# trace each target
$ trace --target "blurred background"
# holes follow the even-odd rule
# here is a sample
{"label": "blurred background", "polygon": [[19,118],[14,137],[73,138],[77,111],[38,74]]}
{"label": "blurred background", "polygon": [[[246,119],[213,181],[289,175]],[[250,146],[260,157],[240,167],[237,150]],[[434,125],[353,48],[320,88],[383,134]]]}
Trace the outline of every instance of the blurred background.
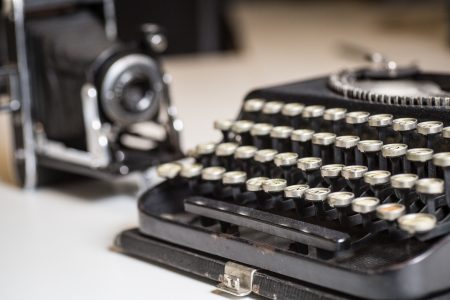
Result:
{"label": "blurred background", "polygon": [[[396,0],[353,1],[217,0],[145,0],[146,8],[141,14],[165,28],[169,43],[168,53],[163,56],[163,66],[172,78],[170,86],[173,101],[184,124],[182,139],[183,149],[193,148],[198,143],[217,140],[220,136],[213,129],[213,120],[235,117],[246,94],[254,88],[325,75],[343,68],[360,66],[366,63],[361,57],[344,50],[349,44],[371,51],[377,51],[402,64],[416,63],[423,69],[450,73],[450,36],[449,1],[437,0],[418,1]],[[185,295],[196,295],[196,299],[212,299],[220,296],[210,294],[212,286],[177,275],[171,271],[120,256],[105,250],[111,245],[114,235],[122,229],[137,226],[137,213],[134,194],[125,188],[108,183],[81,183],[60,184],[55,188],[43,188],[33,192],[21,190],[5,183],[0,183],[0,235],[5,245],[0,252],[0,299],[41,299],[124,299],[166,299],[166,293],[176,283],[183,287],[179,292]],[[10,119],[6,114],[0,114],[0,171],[5,181],[11,181]],[[139,21],[136,15],[127,15],[127,9],[139,0],[123,0],[117,7],[126,22]],[[45,3],[54,4],[61,0],[28,0],[31,9]],[[124,30],[119,32],[123,39],[133,36],[133,31]],[[150,297],[148,288],[149,277],[154,288]]]}

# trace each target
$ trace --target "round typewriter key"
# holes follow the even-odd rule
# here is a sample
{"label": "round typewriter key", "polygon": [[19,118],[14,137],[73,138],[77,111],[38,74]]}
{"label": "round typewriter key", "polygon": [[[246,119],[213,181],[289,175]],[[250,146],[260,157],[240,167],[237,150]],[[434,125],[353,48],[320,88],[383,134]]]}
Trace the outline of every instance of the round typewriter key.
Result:
{"label": "round typewriter key", "polygon": [[450,207],[450,152],[440,152],[442,153],[438,153],[433,156],[433,164],[438,167],[442,169],[443,173],[443,177],[445,181],[445,185],[446,201],[448,206]]}
{"label": "round typewriter key", "polygon": [[312,139],[313,144],[326,146],[334,143],[336,139],[336,135],[333,133],[319,132],[321,133],[317,133],[313,134]]}
{"label": "round typewriter key", "polygon": [[272,167],[271,163],[273,162],[275,156],[278,152],[276,150],[272,149],[265,149],[261,150],[258,150],[255,154],[254,159],[256,163],[255,164],[255,174],[253,174],[259,176],[270,177],[271,175]]}
{"label": "round typewriter key", "polygon": [[309,186],[304,184],[299,184],[297,185],[293,185],[287,186],[284,190],[284,195],[285,201],[290,200],[292,204],[293,202],[293,207],[288,207],[291,208],[296,208],[297,213],[302,217],[306,217],[311,215],[311,213],[315,213],[314,212],[310,210],[309,211],[307,207],[312,205],[310,203],[306,204],[304,197],[305,192],[309,189]]}
{"label": "round typewriter key", "polygon": [[325,109],[325,107],[321,105],[310,105],[312,106],[308,106],[304,107],[302,114],[303,117],[306,118],[311,118],[322,117],[324,113]]}
{"label": "round typewriter key", "polygon": [[216,144],[214,143],[204,143],[196,146],[196,151],[197,155],[205,155],[212,154],[215,152]]}
{"label": "round typewriter key", "polygon": [[262,186],[265,181],[269,179],[270,178],[264,177],[253,177],[255,178],[251,178],[246,181],[246,187],[248,191],[255,192],[262,191],[263,189],[263,187]]}
{"label": "round typewriter key", "polygon": [[379,206],[376,208],[377,216],[381,219],[389,221],[393,221],[397,219],[401,216],[405,214],[405,207],[403,204],[395,203],[386,203],[388,204],[383,204]]}
{"label": "round typewriter key", "polygon": [[232,131],[236,133],[237,134],[246,133],[244,132],[249,132],[252,128],[254,124],[254,122],[246,120],[239,120],[235,122],[234,122],[232,126]]}
{"label": "round typewriter key", "polygon": [[369,170],[373,170],[380,169],[380,155],[379,155],[383,145],[383,142],[379,140],[363,140],[357,143],[357,147],[359,151],[359,157],[361,161],[360,164],[367,165]]}
{"label": "round typewriter key", "polygon": [[244,111],[247,112],[257,112],[261,111],[265,103],[265,100],[259,99],[251,99],[244,102]]}
{"label": "round typewriter key", "polygon": [[238,145],[234,143],[222,143],[217,145],[215,152],[217,156],[228,156],[233,155],[238,147]]}
{"label": "round typewriter key", "polygon": [[450,137],[450,126],[443,128],[442,133],[443,137],[447,139],[449,139]]}
{"label": "round typewriter key", "polygon": [[265,181],[264,181],[262,185],[263,189],[266,193],[279,192],[283,192],[287,185],[287,181],[283,179],[269,179]]}
{"label": "round typewriter key", "polygon": [[417,132],[423,135],[437,134],[442,132],[443,128],[443,123],[439,121],[425,121],[427,122],[422,122],[417,124]]}
{"label": "round typewriter key", "polygon": [[312,147],[311,140],[314,133],[314,131],[309,129],[297,129],[292,132],[291,137],[292,151],[297,153],[301,157],[309,156],[312,155]]}
{"label": "round typewriter key", "polygon": [[224,173],[222,179],[223,184],[229,185],[238,184],[242,184],[246,182],[247,178],[247,176],[245,172],[239,171],[231,171]]}
{"label": "round typewriter key", "polygon": [[159,165],[156,170],[159,177],[165,178],[168,179],[172,179],[178,176],[181,170],[181,165],[177,163],[164,163],[166,164]]}
{"label": "round typewriter key", "polygon": [[387,144],[383,146],[381,152],[383,157],[386,158],[387,164],[387,169],[393,174],[398,174],[404,172],[404,157],[407,151],[408,146],[406,144],[402,144],[398,143],[399,144]]}
{"label": "round typewriter key", "polygon": [[297,116],[301,114],[305,106],[303,104],[299,103],[288,103],[284,105],[282,109],[282,114],[285,116],[293,117]]}
{"label": "round typewriter key", "polygon": [[275,155],[274,160],[275,165],[278,166],[291,166],[296,164],[298,157],[299,156],[295,153],[290,152],[286,152],[284,153],[280,153]]}
{"label": "round typewriter key", "polygon": [[347,109],[343,108],[331,108],[326,110],[325,109],[323,116],[324,119],[330,121],[336,121],[340,120],[345,119],[347,111]]}
{"label": "round typewriter key", "polygon": [[428,213],[433,214],[437,211],[436,203],[437,201],[436,197],[444,193],[444,180],[436,178],[424,178],[416,181],[415,189],[423,203],[426,203],[426,206]]}
{"label": "round typewriter key", "polygon": [[391,186],[396,189],[412,189],[415,185],[416,181],[420,178],[415,174],[399,174],[395,175],[390,178]]}
{"label": "round typewriter key", "polygon": [[390,182],[390,177],[391,173],[389,171],[381,170],[377,170],[373,171],[370,171],[364,174],[364,181],[370,185],[372,186],[374,185],[378,185],[385,184]]}
{"label": "round typewriter key", "polygon": [[284,189],[284,193],[285,197],[290,198],[302,198],[305,192],[305,191],[309,189],[309,186],[304,184],[300,184],[298,185],[292,185],[288,186]]}
{"label": "round typewriter key", "polygon": [[336,191],[340,190],[344,185],[345,187],[345,183],[342,179],[341,175],[341,171],[344,166],[345,165],[339,164],[327,164],[329,165],[325,165],[320,168],[321,177],[322,177],[324,181],[332,191]]}
{"label": "round typewriter key", "polygon": [[236,149],[236,150],[234,154],[236,165],[236,169],[242,171],[247,172],[245,173],[250,174],[253,163],[253,158],[257,151],[257,148],[252,146],[241,146]]}
{"label": "round typewriter key", "polygon": [[275,126],[271,131],[270,135],[272,139],[272,148],[280,152],[285,152],[290,151],[291,147],[290,137],[294,128],[287,126]]}
{"label": "round typewriter key", "polygon": [[368,122],[369,126],[376,127],[383,127],[390,126],[392,123],[393,119],[393,115],[389,114],[376,114],[378,115],[373,115],[368,118]]}
{"label": "round typewriter key", "polygon": [[214,128],[221,131],[223,136],[223,142],[229,142],[230,136],[230,131],[233,124],[233,121],[229,120],[216,120],[214,123]]}
{"label": "round typewriter key", "polygon": [[253,137],[253,145],[259,149],[271,148],[271,143],[270,133],[273,127],[274,126],[268,123],[256,123],[252,128],[250,132],[250,133]]}
{"label": "round typewriter key", "polygon": [[305,191],[304,197],[306,201],[310,201],[315,207],[315,215],[320,218],[320,216],[324,214],[325,210],[325,202],[328,196],[331,192],[331,190],[327,188],[311,188]]}
{"label": "round typewriter key", "polygon": [[284,103],[279,101],[269,101],[264,104],[263,109],[262,109],[264,114],[276,114],[280,113],[284,105]]}
{"label": "round typewriter key", "polygon": [[334,162],[334,149],[333,145],[335,142],[337,136],[333,133],[321,132],[319,133],[315,133],[312,138],[312,155],[321,158],[325,163],[329,163]]}
{"label": "round typewriter key", "polygon": [[335,192],[328,195],[328,203],[331,207],[335,207],[337,211],[338,215],[338,219],[341,224],[345,224],[347,221],[346,217],[348,214],[348,209],[351,205],[351,204],[355,197],[353,193],[349,192]]}
{"label": "round typewriter key", "polygon": [[407,171],[409,172],[418,174],[420,178],[431,177],[435,176],[435,171],[434,166],[430,163],[433,156],[434,150],[427,148],[414,148],[408,150],[406,154],[407,161]]}
{"label": "round typewriter key", "polygon": [[369,170],[366,166],[358,165],[354,165],[350,166],[344,166],[341,172],[342,177],[345,178],[347,185],[352,191],[355,195],[359,197],[363,191],[364,181],[363,183],[363,178],[364,174]]}
{"label": "round typewriter key", "polygon": [[297,162],[297,168],[301,170],[302,172],[303,177],[306,181],[307,184],[311,186],[317,186],[321,179],[320,172],[320,168],[322,165],[322,159],[317,157],[306,157],[299,159]]}
{"label": "round typewriter key", "polygon": [[428,232],[435,228],[437,223],[437,220],[435,216],[431,214],[421,213],[416,213],[414,214],[407,214],[400,217],[397,221],[398,224],[401,229],[411,234],[419,234]]}
{"label": "round typewriter key", "polygon": [[357,213],[363,214],[367,214],[375,211],[380,202],[379,198],[373,197],[359,197],[361,198],[356,198],[352,201],[351,206],[352,204],[352,210]]}
{"label": "round typewriter key", "polygon": [[361,138],[354,136],[337,136],[335,142],[335,151],[334,155],[336,163],[342,163],[346,165],[352,165],[356,163],[356,147]]}
{"label": "round typewriter key", "polygon": [[405,131],[409,131],[414,130],[417,128],[418,120],[414,118],[397,118],[399,119],[394,119],[392,122],[392,126],[394,131],[398,131],[400,132]]}
{"label": "round typewriter key", "polygon": [[379,140],[363,140],[359,142],[358,142],[357,146],[359,151],[363,153],[372,152],[377,152],[381,151],[383,144],[383,142]]}
{"label": "round typewriter key", "polygon": [[183,165],[181,169],[180,176],[184,178],[192,178],[200,176],[202,171],[203,167],[201,164],[193,163],[195,164],[191,164]]}
{"label": "round typewriter key", "polygon": [[201,176],[203,180],[210,181],[218,181],[222,180],[222,178],[226,171],[226,169],[222,167],[207,167],[202,170]]}
{"label": "round typewriter key", "polygon": [[368,121],[370,114],[370,113],[363,111],[353,111],[355,112],[351,112],[347,113],[345,118],[347,123],[350,124],[360,124],[368,122]]}

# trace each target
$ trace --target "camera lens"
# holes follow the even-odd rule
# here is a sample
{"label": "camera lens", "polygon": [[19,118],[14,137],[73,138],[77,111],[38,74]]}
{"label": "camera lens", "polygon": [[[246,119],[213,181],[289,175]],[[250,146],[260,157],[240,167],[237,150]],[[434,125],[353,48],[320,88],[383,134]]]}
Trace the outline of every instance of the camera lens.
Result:
{"label": "camera lens", "polygon": [[154,99],[155,93],[152,88],[148,79],[143,76],[132,77],[129,81],[122,84],[118,84],[118,91],[116,92],[121,104],[125,110],[132,113],[136,113],[144,111],[150,107]]}

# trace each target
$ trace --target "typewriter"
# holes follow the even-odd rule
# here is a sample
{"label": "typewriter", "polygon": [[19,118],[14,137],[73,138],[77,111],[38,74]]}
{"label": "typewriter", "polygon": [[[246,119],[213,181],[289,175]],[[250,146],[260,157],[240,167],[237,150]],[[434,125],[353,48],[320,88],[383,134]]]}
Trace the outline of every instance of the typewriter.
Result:
{"label": "typewriter", "polygon": [[338,72],[325,77],[255,90],[247,94],[237,119],[216,121],[214,125],[224,136],[219,143],[204,143],[189,152],[187,161],[161,164],[156,171],[165,181],[145,192],[139,199],[139,228],[124,231],[116,238],[115,245],[119,251],[143,259],[157,262],[217,282],[220,290],[236,296],[245,296],[252,293],[271,299],[450,299],[450,126],[450,75],[424,72],[415,67],[398,67],[395,63],[387,62],[375,66]]}

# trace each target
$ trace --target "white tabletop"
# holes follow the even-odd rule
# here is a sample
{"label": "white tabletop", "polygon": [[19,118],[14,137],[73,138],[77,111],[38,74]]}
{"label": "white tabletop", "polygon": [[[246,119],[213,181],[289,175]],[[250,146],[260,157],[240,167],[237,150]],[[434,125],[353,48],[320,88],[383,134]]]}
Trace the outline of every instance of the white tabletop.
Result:
{"label": "white tabletop", "polygon": [[[239,54],[228,54],[169,58],[165,65],[173,77],[172,94],[186,128],[182,139],[187,149],[200,142],[219,138],[212,128],[212,121],[217,118],[231,118],[236,115],[243,97],[251,88],[325,74],[345,66],[357,66],[361,61],[348,59],[337,51],[339,41],[351,41],[388,54],[404,64],[418,60],[423,68],[437,70],[450,70],[450,55],[447,47],[445,15],[444,7],[411,7],[407,10],[402,7],[377,7],[373,4],[362,5],[319,6],[315,4],[289,3],[277,6],[278,2],[254,2],[238,4],[234,17],[243,49]],[[225,296],[214,293],[214,285],[158,265],[141,261],[109,250],[115,236],[119,231],[137,226],[137,210],[132,188],[128,185],[86,181],[32,191],[23,191],[7,183],[0,183],[0,299],[153,299],[219,299]],[[5,152],[6,145],[3,141],[1,154]],[[7,169],[3,159],[2,170]]]}

